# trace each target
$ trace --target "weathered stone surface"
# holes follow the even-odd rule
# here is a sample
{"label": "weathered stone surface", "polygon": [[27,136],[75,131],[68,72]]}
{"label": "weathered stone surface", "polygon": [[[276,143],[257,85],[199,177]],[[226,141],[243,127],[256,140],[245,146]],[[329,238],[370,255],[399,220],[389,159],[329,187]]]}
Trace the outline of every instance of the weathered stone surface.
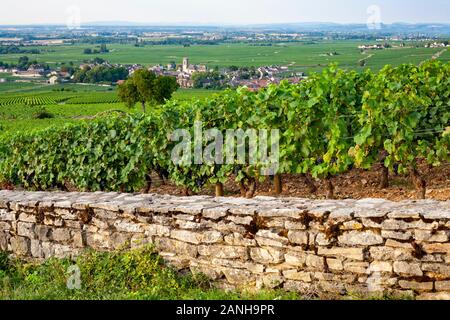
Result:
{"label": "weathered stone surface", "polygon": [[27,256],[29,252],[30,246],[30,240],[26,238],[17,236],[15,237],[10,237],[11,251],[20,256]]}
{"label": "weathered stone surface", "polygon": [[399,286],[404,289],[410,289],[416,291],[432,291],[433,289],[433,282],[420,282],[410,281],[400,280],[399,282]]}
{"label": "weathered stone surface", "polygon": [[183,242],[171,239],[157,237],[154,242],[155,246],[160,250],[164,252],[174,252],[183,255],[195,258],[198,254],[197,247]]}
{"label": "weathered stone surface", "polygon": [[264,208],[262,209],[258,209],[257,212],[261,217],[286,217],[297,218],[305,211],[300,209],[292,208]]}
{"label": "weathered stone surface", "polygon": [[246,260],[248,257],[248,253],[247,248],[243,247],[235,246],[207,245],[198,246],[198,251],[200,255],[205,256],[213,257],[223,259],[237,259]]}
{"label": "weathered stone surface", "polygon": [[288,230],[306,230],[307,228],[308,227],[304,224],[300,222],[297,222],[289,220],[285,222],[285,228]]}
{"label": "weathered stone surface", "polygon": [[207,208],[202,211],[202,215],[203,217],[208,219],[217,220],[224,217],[228,214],[228,209],[227,207],[223,207],[219,206],[217,207]]}
{"label": "weathered stone surface", "polygon": [[425,263],[423,264],[422,265],[422,270],[428,274],[426,275],[430,275],[435,278],[441,279],[445,279],[450,278],[450,265],[446,264],[438,263]]}
{"label": "weathered stone surface", "polygon": [[[327,246],[331,244],[331,242],[324,233],[320,233],[318,234],[317,234],[314,240],[316,245],[321,246]],[[311,234],[310,233],[310,238],[312,238]]]}
{"label": "weathered stone surface", "polygon": [[22,213],[20,213],[18,219],[18,221],[33,223],[36,223],[36,215],[32,214]]}
{"label": "weathered stone surface", "polygon": [[143,227],[139,224],[126,221],[121,221],[117,220],[114,224],[114,225],[118,232],[119,231],[125,232],[136,233],[144,232]]}
{"label": "weathered stone surface", "polygon": [[450,243],[443,243],[445,244],[438,243],[435,243],[431,244],[423,244],[422,249],[427,253],[433,254],[434,253],[449,253],[450,251]]}
{"label": "weathered stone surface", "polygon": [[202,241],[202,235],[199,233],[195,233],[190,231],[182,230],[172,230],[170,233],[171,238],[185,242],[195,244],[200,244]]}
{"label": "weathered stone surface", "polygon": [[284,261],[284,255],[283,251],[278,250],[270,248],[251,248],[250,251],[250,255],[252,259],[253,260],[259,263],[266,264],[273,264],[280,263]]}
{"label": "weathered stone surface", "polygon": [[328,249],[328,248],[319,247],[318,251],[318,255],[336,257],[341,257],[350,259],[355,260],[363,261],[364,259],[364,250],[361,248],[332,248]]}
{"label": "weathered stone surface", "polygon": [[411,249],[398,248],[382,247],[371,247],[370,250],[370,254],[373,259],[383,261],[410,261],[414,259],[413,254],[413,250]]}
{"label": "weathered stone surface", "polygon": [[450,231],[450,230],[440,231],[434,231],[436,232],[421,230],[415,230],[414,238],[418,241],[421,242],[441,242],[439,243],[447,242],[449,241]]}
{"label": "weathered stone surface", "polygon": [[284,278],[281,276],[277,274],[264,274],[261,278],[261,285],[257,285],[258,288],[261,289],[266,288],[273,289],[277,288],[284,283]]}
{"label": "weathered stone surface", "polygon": [[303,245],[304,244],[308,244],[308,232],[302,231],[289,231],[288,236],[288,238],[291,243]]}
{"label": "weathered stone surface", "polygon": [[222,233],[217,231],[206,231],[201,233],[202,235],[201,239],[202,243],[210,244],[214,244],[223,242],[224,237]]}
{"label": "weathered stone surface", "polygon": [[369,263],[367,262],[345,262],[344,265],[344,270],[350,272],[358,274],[365,274],[369,273],[368,267],[369,269]]}
{"label": "weathered stone surface", "polygon": [[325,270],[325,258],[323,257],[317,256],[313,254],[308,254],[306,257],[306,264],[307,266],[315,269],[321,271]]}
{"label": "weathered stone surface", "polygon": [[413,209],[407,210],[409,209],[402,209],[400,210],[395,210],[392,212],[388,214],[388,217],[392,219],[418,219],[421,217],[420,216],[419,212]]}
{"label": "weathered stone surface", "polygon": [[384,243],[384,242],[383,238],[379,235],[371,231],[360,232],[356,231],[350,231],[352,232],[347,232],[340,236],[338,238],[339,243],[346,245],[360,245],[367,246],[380,244]]}
{"label": "weathered stone surface", "polygon": [[405,276],[421,276],[424,274],[423,273],[420,267],[420,264],[416,263],[407,262],[401,261],[397,261],[393,263],[394,271],[394,272],[400,275]]}
{"label": "weathered stone surface", "polygon": [[305,282],[312,282],[312,276],[311,272],[300,272],[296,270],[288,270],[283,272],[283,276],[287,279],[290,280],[295,280]]}
{"label": "weathered stone surface", "polygon": [[11,212],[4,210],[0,210],[0,221],[16,221],[16,216],[15,212]]}
{"label": "weathered stone surface", "polygon": [[[245,269],[251,272],[256,274],[260,274],[264,272],[265,271],[265,267],[261,264],[259,264],[247,261],[243,261],[234,259],[228,259],[214,258],[210,259],[208,256],[205,261],[205,264],[216,266],[220,266],[230,268]],[[197,261],[201,261],[199,258]]]}
{"label": "weathered stone surface", "polygon": [[357,221],[347,221],[343,223],[340,229],[345,231],[354,230],[361,230],[364,228],[363,224]]}
{"label": "weathered stone surface", "polygon": [[382,230],[382,232],[381,234],[383,238],[393,239],[406,241],[411,239],[413,236],[411,232],[410,231],[402,232],[388,231]]}
{"label": "weathered stone surface", "polygon": [[253,221],[253,217],[249,216],[243,216],[245,217],[239,216],[227,216],[226,219],[227,220],[232,222],[236,224],[245,225],[251,225],[249,224]]}
{"label": "weathered stone surface", "polygon": [[39,240],[31,240],[30,243],[30,251],[31,255],[33,258],[37,258],[39,259],[44,258],[44,255],[41,244]]}
{"label": "weathered stone surface", "polygon": [[369,272],[387,272],[389,273],[393,271],[393,267],[391,262],[383,261],[374,261],[370,264],[369,268]]}
{"label": "weathered stone surface", "polygon": [[53,229],[52,234],[52,238],[54,241],[61,242],[68,242],[70,239],[70,230],[66,228],[56,228],[58,229]]}
{"label": "weathered stone surface", "polygon": [[256,246],[257,244],[255,240],[254,239],[250,239],[244,238],[242,234],[238,233],[233,233],[228,235],[227,234],[224,238],[224,242],[225,240],[226,244],[234,246]]}
{"label": "weathered stone surface", "polygon": [[437,292],[435,293],[425,293],[420,295],[415,298],[418,300],[450,300],[450,292]]}
{"label": "weathered stone surface", "polygon": [[302,267],[306,265],[306,255],[304,252],[290,251],[286,253],[284,257],[286,263],[293,266]]}
{"label": "weathered stone surface", "polygon": [[279,235],[275,232],[268,230],[262,230],[258,231],[255,237],[256,241],[257,241],[258,245],[262,246],[283,247],[287,245],[288,243],[288,239]]}
{"label": "weathered stone surface", "polygon": [[292,292],[304,293],[309,291],[311,289],[311,285],[312,284],[299,281],[289,280],[285,282],[283,286],[284,290]]}
{"label": "weathered stone surface", "polygon": [[225,276],[229,283],[236,285],[240,286],[239,287],[243,286],[247,286],[248,284],[253,283],[256,281],[256,277],[250,272],[245,270],[239,269],[234,269],[224,268],[221,270],[225,275]]}
{"label": "weathered stone surface", "polygon": [[31,239],[35,239],[36,237],[35,230],[34,232],[35,225],[32,223],[23,222],[19,222],[18,224],[17,222],[17,233],[20,237],[21,236]]}
{"label": "weathered stone surface", "polygon": [[170,236],[171,228],[167,226],[156,224],[152,224],[144,226],[144,231],[147,236],[155,236],[168,237]]}
{"label": "weathered stone surface", "polygon": [[126,249],[130,247],[131,245],[131,234],[127,233],[119,232],[115,232],[111,234],[110,241],[112,248],[116,249]]}
{"label": "weathered stone surface", "polygon": [[344,270],[343,261],[340,259],[327,258],[326,261],[327,265],[330,270],[339,271],[340,271]]}
{"label": "weathered stone surface", "polygon": [[390,239],[388,239],[385,244],[386,247],[399,248],[407,249],[408,250],[413,250],[414,248],[412,244],[410,243],[401,242]]}
{"label": "weathered stone surface", "polygon": [[450,291],[450,281],[436,281],[435,284],[435,289],[438,291]]}

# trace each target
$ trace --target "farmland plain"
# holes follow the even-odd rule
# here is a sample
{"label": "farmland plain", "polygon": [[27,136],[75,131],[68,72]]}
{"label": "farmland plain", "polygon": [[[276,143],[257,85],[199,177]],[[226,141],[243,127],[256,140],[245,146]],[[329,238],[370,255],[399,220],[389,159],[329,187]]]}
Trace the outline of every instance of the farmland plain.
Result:
{"label": "farmland plain", "polygon": [[[98,56],[112,63],[152,65],[168,63],[172,61],[180,64],[183,57],[189,57],[191,62],[197,64],[205,64],[210,67],[244,66],[283,65],[288,65],[294,70],[307,72],[318,71],[330,63],[337,62],[342,68],[361,69],[358,62],[370,55],[366,67],[376,70],[380,69],[387,63],[395,65],[402,63],[417,63],[430,58],[441,49],[437,48],[417,48],[411,45],[383,50],[372,51],[366,54],[361,53],[357,46],[368,42],[356,41],[322,41],[318,42],[282,43],[276,43],[269,46],[259,46],[241,43],[233,44],[205,45],[194,45],[187,47],[180,45],[147,45],[143,47],[137,47],[133,45],[117,44],[108,45],[109,52],[96,55],[89,55],[83,54],[83,50],[95,45],[82,44],[40,47],[35,47],[40,50],[42,54],[27,55],[39,62],[53,65],[70,62],[77,64]],[[22,54],[0,55],[0,60],[8,63],[17,62]],[[338,53],[330,57],[329,53]]]}

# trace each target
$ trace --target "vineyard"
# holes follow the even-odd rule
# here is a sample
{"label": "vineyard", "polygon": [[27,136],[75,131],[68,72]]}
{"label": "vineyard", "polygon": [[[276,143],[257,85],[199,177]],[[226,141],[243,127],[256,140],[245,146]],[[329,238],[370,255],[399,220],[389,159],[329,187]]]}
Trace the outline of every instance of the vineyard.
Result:
{"label": "vineyard", "polygon": [[80,95],[67,99],[66,102],[68,104],[99,104],[112,103],[116,103],[120,102],[117,93],[113,92],[109,93],[92,93]]}
{"label": "vineyard", "polygon": [[0,98],[0,106],[22,105],[33,106],[46,105],[57,104],[67,99],[67,97],[62,97],[42,96],[12,96],[14,97]]}
{"label": "vineyard", "polygon": [[107,93],[92,92],[86,93],[76,93],[72,92],[62,93],[56,92],[58,93],[49,92],[51,93],[46,93],[31,95],[13,95],[1,98],[0,99],[0,106],[21,105],[34,106],[59,104],[63,102],[69,104],[94,104],[117,103],[119,100],[115,92]]}
{"label": "vineyard", "polygon": [[[205,130],[214,128],[223,133],[230,129],[280,129],[280,152],[279,167],[273,178],[275,193],[281,193],[284,175],[300,175],[314,192],[314,178],[325,182],[328,198],[334,198],[333,178],[355,168],[367,170],[375,166],[380,166],[379,178],[380,188],[388,187],[390,174],[409,174],[416,188],[418,198],[425,198],[427,183],[417,164],[424,162],[433,168],[450,162],[449,146],[450,142],[450,63],[445,64],[435,61],[425,63],[418,67],[413,65],[387,66],[376,74],[368,70],[361,73],[342,70],[333,65],[299,84],[281,83],[255,93],[242,88],[235,91],[229,90],[204,100],[183,101],[171,100],[160,108],[154,108],[150,115],[132,114],[109,115],[92,121],[50,128],[40,132],[14,134],[0,142],[0,183],[34,190],[63,189],[71,188],[88,191],[104,190],[108,191],[149,192],[155,173],[163,180],[169,180],[184,190],[186,195],[198,192],[207,185],[216,185],[216,195],[224,195],[223,185],[232,175],[243,196],[253,197],[260,181],[267,178],[260,173],[267,169],[265,162],[251,163],[248,158],[228,164],[207,163],[197,164],[193,161],[179,165],[172,161],[171,152],[178,143],[167,139],[174,130],[184,128],[194,135],[194,121],[202,121]],[[202,143],[205,148],[211,142],[204,139]]]}

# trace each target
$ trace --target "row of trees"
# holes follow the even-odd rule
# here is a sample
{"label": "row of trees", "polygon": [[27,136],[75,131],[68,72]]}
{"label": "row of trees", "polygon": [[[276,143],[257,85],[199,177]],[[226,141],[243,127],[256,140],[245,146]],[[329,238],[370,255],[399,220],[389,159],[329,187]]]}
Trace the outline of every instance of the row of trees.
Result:
{"label": "row of trees", "polygon": [[80,83],[114,83],[120,80],[125,80],[128,76],[128,72],[127,68],[123,67],[111,67],[103,65],[99,65],[92,67],[87,67],[79,69],[74,73],[74,81]]}
{"label": "row of trees", "polygon": [[13,46],[0,46],[0,54],[39,54],[42,52],[38,49],[32,48],[28,48],[20,47],[12,45]]}
{"label": "row of trees", "polygon": [[101,44],[99,49],[95,49],[87,48],[83,50],[83,53],[86,54],[98,54],[107,53],[110,51],[107,48],[106,44]]}

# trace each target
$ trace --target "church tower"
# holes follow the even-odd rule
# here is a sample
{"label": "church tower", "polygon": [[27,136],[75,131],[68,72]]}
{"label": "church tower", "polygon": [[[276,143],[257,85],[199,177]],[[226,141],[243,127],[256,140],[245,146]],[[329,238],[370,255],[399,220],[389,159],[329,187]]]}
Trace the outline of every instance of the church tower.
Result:
{"label": "church tower", "polygon": [[189,68],[189,60],[186,56],[184,59],[183,57],[183,64],[182,68],[183,72],[187,72]]}

